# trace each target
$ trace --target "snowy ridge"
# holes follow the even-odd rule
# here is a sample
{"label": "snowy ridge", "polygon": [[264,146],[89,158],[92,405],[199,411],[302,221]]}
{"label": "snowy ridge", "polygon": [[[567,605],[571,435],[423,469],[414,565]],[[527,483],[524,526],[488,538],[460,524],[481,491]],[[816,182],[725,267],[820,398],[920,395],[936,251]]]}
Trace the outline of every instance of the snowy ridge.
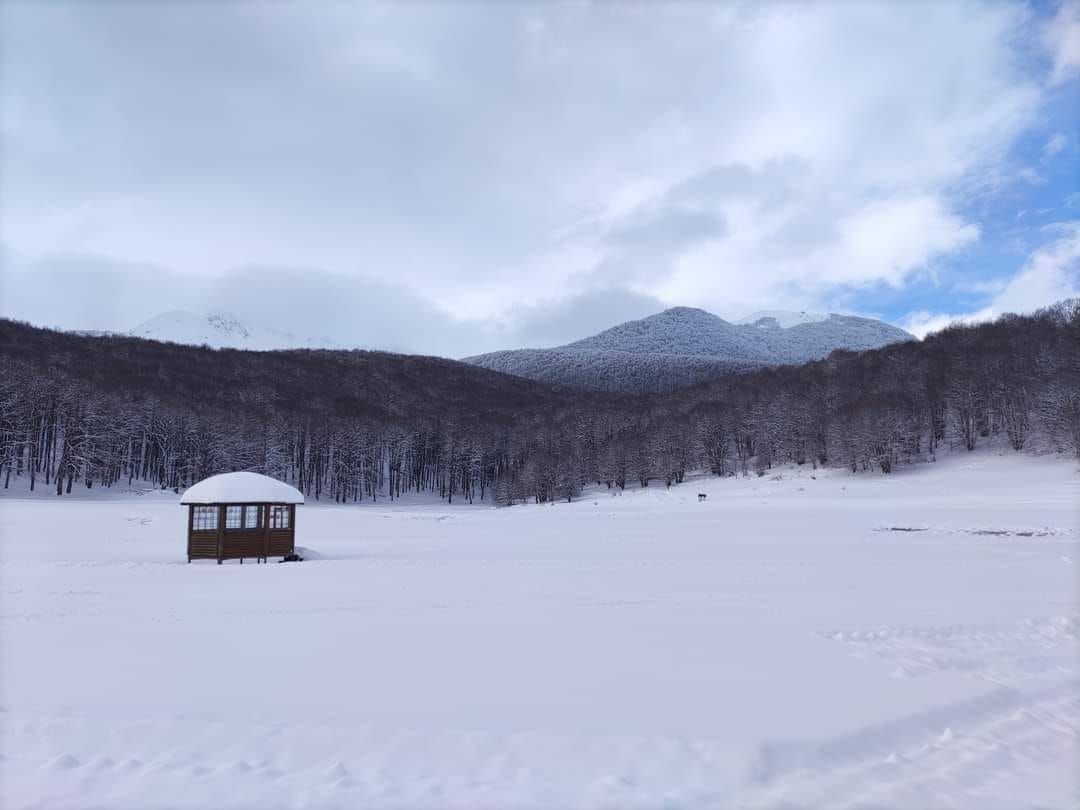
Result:
{"label": "snowy ridge", "polygon": [[800,324],[820,322],[826,320],[830,317],[828,314],[810,313],[803,311],[766,310],[756,312],[737,321],[738,325],[751,325],[766,328],[789,328]]}
{"label": "snowy ridge", "polygon": [[667,391],[704,380],[722,373],[772,365],[800,363],[823,358],[836,349],[864,350],[913,339],[909,333],[881,321],[853,316],[772,311],[756,313],[736,325],[698,308],[676,307],[646,318],[617,325],[598,334],[560,347],[501,351],[465,359],[469,362],[492,369],[540,380],[616,390],[643,391]]}
{"label": "snowy ridge", "polygon": [[296,348],[334,348],[327,340],[299,337],[287,332],[246,325],[233,315],[222,312],[200,315],[184,310],[174,310],[159,314],[139,324],[127,333],[131,336],[172,343],[209,346],[213,348],[231,348],[263,351]]}

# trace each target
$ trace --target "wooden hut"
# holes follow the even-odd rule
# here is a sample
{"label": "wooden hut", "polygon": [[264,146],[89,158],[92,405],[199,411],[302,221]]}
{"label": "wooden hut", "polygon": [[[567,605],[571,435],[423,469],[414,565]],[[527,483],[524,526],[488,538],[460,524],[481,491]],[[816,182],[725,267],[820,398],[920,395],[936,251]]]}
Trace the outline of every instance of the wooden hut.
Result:
{"label": "wooden hut", "polygon": [[219,564],[226,559],[266,561],[269,556],[281,556],[284,560],[295,555],[295,525],[296,505],[304,503],[304,496],[295,488],[279,480],[251,472],[232,472],[209,477],[186,490],[181,498],[181,504],[189,507],[187,554],[189,562],[194,559],[216,559]]}

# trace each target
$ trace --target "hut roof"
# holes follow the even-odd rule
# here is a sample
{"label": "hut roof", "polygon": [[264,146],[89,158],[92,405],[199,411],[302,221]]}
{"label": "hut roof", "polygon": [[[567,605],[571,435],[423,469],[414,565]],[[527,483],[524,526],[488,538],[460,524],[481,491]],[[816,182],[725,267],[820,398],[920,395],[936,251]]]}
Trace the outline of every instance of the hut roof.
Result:
{"label": "hut roof", "polygon": [[181,504],[265,503],[304,504],[304,496],[299,490],[279,480],[263,475],[251,472],[232,472],[212,476],[194,485],[185,491],[181,498]]}

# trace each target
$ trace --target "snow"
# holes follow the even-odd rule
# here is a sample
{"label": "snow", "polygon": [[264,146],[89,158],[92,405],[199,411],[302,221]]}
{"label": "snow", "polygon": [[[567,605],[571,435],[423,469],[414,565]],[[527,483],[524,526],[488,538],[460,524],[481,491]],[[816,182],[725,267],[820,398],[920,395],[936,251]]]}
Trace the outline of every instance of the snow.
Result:
{"label": "snow", "polygon": [[270,477],[252,472],[240,471],[211,476],[192,486],[183,493],[180,504],[264,503],[304,504],[304,496],[300,491],[286,483]]}
{"label": "snow", "polygon": [[1076,564],[1080,557],[1080,474],[1075,461],[976,452],[882,476],[789,467],[748,479],[705,478],[613,496],[603,489],[571,504],[493,508],[430,504],[308,505],[298,514],[297,543],[314,551],[312,562],[265,565],[185,564],[185,513],[172,493],[73,499],[0,497],[0,807],[109,808],[415,807],[1064,808],[1079,805],[1075,766],[1080,750],[1080,654]]}
{"label": "snow", "polygon": [[828,314],[810,313],[802,311],[768,310],[756,312],[737,321],[738,325],[750,325],[768,328],[789,328],[797,325],[824,321],[832,316]]}
{"label": "snow", "polygon": [[914,339],[909,333],[878,320],[833,314],[824,316],[776,311],[759,313],[766,319],[736,325],[698,308],[676,307],[643,319],[627,322],[559,348],[496,351],[464,360],[490,369],[546,381],[632,391],[668,390],[718,376],[725,372],[789,363],[800,363],[823,358],[836,349],[865,350]]}
{"label": "snow", "polygon": [[334,348],[329,342],[323,339],[297,337],[291,333],[243,323],[236,316],[223,312],[204,314],[197,314],[184,310],[174,310],[159,314],[139,324],[127,333],[131,336],[188,345],[204,345],[216,348],[229,348],[253,350],[277,350],[295,348]]}

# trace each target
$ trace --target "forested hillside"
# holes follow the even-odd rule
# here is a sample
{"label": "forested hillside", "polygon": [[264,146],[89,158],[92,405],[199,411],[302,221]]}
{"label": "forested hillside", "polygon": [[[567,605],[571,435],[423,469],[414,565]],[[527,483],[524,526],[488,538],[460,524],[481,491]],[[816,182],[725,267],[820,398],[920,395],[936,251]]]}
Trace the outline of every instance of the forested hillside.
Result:
{"label": "forested hillside", "polygon": [[719,474],[762,473],[778,462],[793,462],[889,472],[897,465],[932,458],[942,443],[970,449],[991,438],[1016,448],[1080,452],[1080,305],[1072,300],[1028,317],[1007,316],[994,323],[949,329],[926,339],[863,352],[834,352],[827,360],[718,377],[708,383],[662,395],[634,396],[546,385],[448,360],[373,352],[315,351],[250,352],[201,348],[120,337],[86,337],[0,320],[0,472],[4,486],[48,487],[59,495],[83,487],[141,480],[179,490],[212,473],[236,469],[256,470],[287,480],[314,498],[347,501],[397,496],[406,491],[436,491],[448,500],[484,498],[503,503],[572,497],[590,482],[617,486],[679,483],[689,470],[705,468]]}
{"label": "forested hillside", "polygon": [[646,318],[626,322],[584,339],[556,348],[499,351],[465,359],[477,365],[538,380],[612,391],[665,393],[727,373],[783,364],[802,363],[823,358],[836,349],[864,350],[914,339],[908,332],[877,320],[836,314],[806,317],[806,313],[765,312],[744,323],[730,323],[706,311],[688,307],[675,307]]}

